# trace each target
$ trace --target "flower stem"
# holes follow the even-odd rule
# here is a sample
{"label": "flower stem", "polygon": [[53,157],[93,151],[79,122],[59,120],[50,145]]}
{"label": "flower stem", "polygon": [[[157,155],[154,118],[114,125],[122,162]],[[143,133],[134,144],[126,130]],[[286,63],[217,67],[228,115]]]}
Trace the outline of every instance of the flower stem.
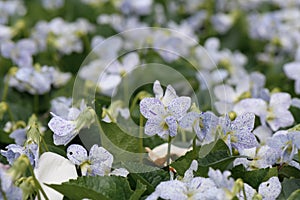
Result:
{"label": "flower stem", "polygon": [[196,144],[197,136],[195,136],[193,140],[192,147],[194,149],[196,149]]}
{"label": "flower stem", "polygon": [[167,166],[169,166],[170,162],[170,158],[171,146],[171,142],[172,138],[169,134],[168,138],[168,142],[167,157]]}
{"label": "flower stem", "polygon": [[8,91],[9,86],[8,83],[10,76],[8,76],[6,81],[5,82],[4,89],[3,90],[2,101],[5,101],[7,97]]}
{"label": "flower stem", "polygon": [[11,110],[9,105],[7,103],[7,110],[9,117],[12,122],[14,122],[14,118]]}
{"label": "flower stem", "polygon": [[142,162],[143,158],[143,154],[142,153],[144,152],[143,145],[143,117],[144,116],[140,115],[139,126],[140,124],[139,131],[139,153],[141,154],[140,158],[140,162]]}
{"label": "flower stem", "polygon": [[39,182],[35,176],[34,172],[31,165],[29,167],[30,172],[32,175],[33,179],[35,183],[35,184],[42,194],[45,200],[49,200],[49,199],[46,194],[42,187],[41,186]]}
{"label": "flower stem", "polygon": [[36,94],[34,96],[34,109],[33,107],[34,113],[38,114],[39,110],[39,96],[40,95]]}
{"label": "flower stem", "polygon": [[246,193],[244,185],[243,185],[242,189],[244,197],[244,200],[247,200]]}

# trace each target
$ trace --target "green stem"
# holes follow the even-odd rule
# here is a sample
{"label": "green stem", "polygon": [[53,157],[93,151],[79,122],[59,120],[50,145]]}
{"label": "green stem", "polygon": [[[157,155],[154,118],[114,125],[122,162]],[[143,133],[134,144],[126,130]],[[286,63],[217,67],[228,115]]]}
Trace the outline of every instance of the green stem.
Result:
{"label": "green stem", "polygon": [[47,145],[43,137],[42,136],[42,140],[41,138],[43,144],[46,151],[47,152],[49,152],[48,146]]}
{"label": "green stem", "polygon": [[196,144],[197,136],[195,136],[193,140],[192,146],[194,151],[195,148],[196,150]]}
{"label": "green stem", "polygon": [[39,95],[35,94],[34,97],[34,108],[33,109],[35,114],[38,114],[39,110]]}
{"label": "green stem", "polygon": [[39,190],[42,194],[45,200],[49,200],[49,199],[46,194],[42,187],[41,186],[39,182],[35,176],[34,172],[32,168],[32,166],[29,166],[30,173],[31,173],[35,184],[38,188]]}
{"label": "green stem", "polygon": [[11,110],[9,105],[7,103],[7,110],[9,117],[12,123],[13,121],[14,123],[14,118]]}
{"label": "green stem", "polygon": [[143,117],[144,116],[140,115],[139,126],[140,124],[139,131],[139,151],[141,155],[140,158],[141,163],[143,159],[143,155],[142,153],[144,152],[143,143]]}
{"label": "green stem", "polygon": [[182,140],[185,144],[186,140],[186,132],[183,130],[181,130],[182,136]]}
{"label": "green stem", "polygon": [[9,85],[8,86],[8,82],[10,78],[10,76],[8,76],[4,86],[3,92],[2,101],[5,101],[7,97]]}
{"label": "green stem", "polygon": [[244,200],[247,200],[245,189],[244,184],[242,190],[243,190]]}
{"label": "green stem", "polygon": [[171,146],[171,142],[172,138],[169,134],[168,140],[168,144],[167,155],[167,166],[169,166],[170,162],[170,158]]}

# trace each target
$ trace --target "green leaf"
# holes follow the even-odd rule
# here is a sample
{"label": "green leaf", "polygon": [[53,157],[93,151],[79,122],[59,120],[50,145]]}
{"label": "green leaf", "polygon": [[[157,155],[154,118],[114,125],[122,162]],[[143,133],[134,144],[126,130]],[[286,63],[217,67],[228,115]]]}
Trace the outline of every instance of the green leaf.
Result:
{"label": "green leaf", "polygon": [[140,156],[135,153],[139,153],[140,149],[140,142],[138,137],[133,136],[128,133],[126,133],[118,127],[116,123],[111,123],[99,122],[101,126],[102,131],[101,132],[101,140],[102,146],[114,155],[114,161],[116,162],[129,161],[140,161]]}
{"label": "green leaf", "polygon": [[130,200],[139,200],[142,195],[147,189],[147,187],[138,180],[137,183],[136,189],[132,195],[131,194]]}
{"label": "green leaf", "polygon": [[255,170],[251,171],[247,171],[242,165],[238,165],[231,170],[232,172],[232,177],[235,179],[241,178],[244,182],[248,184],[257,190],[259,185],[264,181],[267,181],[270,177],[278,175],[277,174],[277,168],[268,168]]}
{"label": "green leaf", "polygon": [[193,149],[193,150],[188,152],[183,156],[177,159],[175,162],[171,163],[171,166],[176,169],[177,173],[182,176],[183,176],[185,172],[190,166],[192,161],[197,159],[199,155],[199,153],[200,147],[195,148],[197,149]]}
{"label": "green leaf", "polygon": [[300,189],[299,189],[297,190],[296,190],[289,196],[287,200],[299,200],[300,198]]}
{"label": "green leaf", "polygon": [[139,150],[139,140],[138,138],[133,136],[128,133],[123,132],[118,126],[117,124],[113,123],[100,122],[101,127],[103,131],[106,136],[113,144],[122,149],[127,151],[134,152],[138,152]]}
{"label": "green leaf", "polygon": [[[156,167],[154,167],[147,165],[135,162],[126,162],[121,164],[121,166],[125,168],[130,172],[129,177],[129,178],[133,179],[136,184],[139,182],[146,186],[146,193],[148,194],[152,193],[155,189],[155,188],[160,182],[170,180],[170,177],[168,172]],[[136,172],[141,172],[139,173]]]}
{"label": "green leaf", "polygon": [[208,175],[209,168],[218,169],[222,171],[228,170],[227,169],[231,166],[233,162],[236,158],[241,158],[238,156],[230,156],[232,157],[227,157],[222,159],[215,162],[208,163],[207,165],[203,165],[199,164],[198,170],[195,173],[195,175],[200,176],[207,177],[207,173]]}
{"label": "green leaf", "polygon": [[[132,191],[126,178],[122,177],[114,176],[86,176],[80,177],[78,179],[67,182],[62,183],[61,185],[53,184],[47,185],[61,193],[70,199],[81,199],[86,198],[93,199],[97,199],[110,200],[108,199],[125,200],[130,199],[134,192]],[[138,196],[141,192],[143,190],[143,186],[139,185],[139,189],[134,196]]]}
{"label": "green leaf", "polygon": [[214,142],[201,146],[199,153],[199,158],[203,158],[208,155],[217,144],[218,142],[218,140],[215,140]]}
{"label": "green leaf", "polygon": [[[224,140],[216,140],[218,141],[212,143],[207,146],[199,147],[189,152],[184,156],[181,157],[171,164],[172,167],[174,167],[179,175],[183,176],[185,172],[190,166],[190,165],[193,160],[197,160],[199,165],[198,164],[198,169],[196,173],[197,176],[202,176],[207,177],[207,174],[210,167],[223,171],[229,168],[234,160],[235,159],[239,157],[237,156],[230,156],[229,150],[227,146],[223,141]],[[206,152],[209,148],[210,152],[208,153]],[[201,154],[201,150],[202,148],[202,152]],[[204,157],[202,156],[205,155]]]}
{"label": "green leaf", "polygon": [[281,168],[278,173],[279,175],[279,176],[287,178],[291,178],[291,177],[295,178],[299,178],[300,180],[300,170],[292,166],[285,166]]}
{"label": "green leaf", "polygon": [[300,179],[293,179],[295,178],[289,179],[285,178],[282,183],[282,188],[283,194],[286,200],[292,193],[300,188]]}
{"label": "green leaf", "polygon": [[4,132],[6,131],[0,130],[0,142],[2,143],[9,144],[14,143],[14,140],[13,139],[9,137],[9,133]]}

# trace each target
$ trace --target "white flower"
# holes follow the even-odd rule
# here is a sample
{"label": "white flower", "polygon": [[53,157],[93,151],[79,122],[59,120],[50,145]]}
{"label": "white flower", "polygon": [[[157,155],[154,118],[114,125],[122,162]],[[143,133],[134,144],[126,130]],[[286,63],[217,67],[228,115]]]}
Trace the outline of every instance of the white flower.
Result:
{"label": "white flower", "polygon": [[[150,159],[151,160],[158,165],[166,165],[167,157],[167,155],[168,143],[165,143],[158,146],[151,150],[150,148],[146,147],[145,149],[148,153],[148,155]],[[186,154],[190,149],[178,147],[172,144],[171,143],[170,156],[172,159],[172,156],[180,157]]]}
{"label": "white flower", "polygon": [[[49,199],[61,200],[63,199],[63,195],[51,188],[45,185],[46,184],[61,184],[61,183],[69,181],[71,179],[76,179],[77,177],[76,167],[67,159],[57,154],[51,152],[48,152],[44,153],[40,156],[39,163],[38,167],[34,169],[34,172],[37,178],[46,194]],[[42,199],[44,199],[42,194]]]}

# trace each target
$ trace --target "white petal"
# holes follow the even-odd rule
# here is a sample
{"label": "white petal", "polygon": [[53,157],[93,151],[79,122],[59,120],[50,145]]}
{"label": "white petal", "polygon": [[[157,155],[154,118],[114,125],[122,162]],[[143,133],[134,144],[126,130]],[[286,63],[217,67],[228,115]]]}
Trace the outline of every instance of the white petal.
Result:
{"label": "white petal", "polygon": [[170,85],[168,85],[166,89],[165,94],[162,99],[163,104],[166,106],[168,106],[170,102],[174,99],[178,97],[176,94],[176,92],[174,88]]}
{"label": "white petal", "polygon": [[238,115],[240,115],[247,112],[251,112],[258,116],[262,117],[262,116],[266,115],[267,109],[267,105],[265,101],[261,99],[253,98],[249,98],[251,99],[246,99],[242,100],[235,105],[233,109],[237,114]]}
{"label": "white petal", "polygon": [[67,156],[68,158],[73,164],[78,165],[82,164],[84,161],[88,160],[87,152],[85,148],[83,146],[75,144],[71,145],[67,148]]}
{"label": "white petal", "polygon": [[[67,159],[57,154],[50,152],[46,152],[41,155],[39,159],[39,163],[38,167],[34,169],[34,172],[36,176],[42,187],[46,193],[49,199],[53,199],[58,200],[63,199],[63,195],[51,188],[45,185],[44,184],[44,183],[51,184],[61,184],[62,182],[66,182],[70,179],[75,179],[78,177],[75,166]],[[43,200],[44,199],[42,195],[41,195]]]}
{"label": "white petal", "polygon": [[155,118],[161,118],[161,116],[165,114],[165,110],[164,106],[160,100],[156,98],[144,98],[140,103],[140,111],[143,116],[148,119]]}
{"label": "white petal", "polygon": [[296,94],[300,94],[300,79],[299,79],[295,81],[295,90]]}
{"label": "white petal", "polygon": [[269,180],[260,184],[258,189],[258,193],[261,194],[264,200],[273,200],[277,198],[281,192],[281,185],[279,180],[278,177],[271,177]]}
{"label": "white petal", "polygon": [[243,130],[252,131],[254,127],[255,117],[256,116],[252,113],[243,113],[243,114],[238,116],[231,125],[231,129],[236,130]]}
{"label": "white petal", "polygon": [[230,110],[231,112],[233,108],[233,104],[231,103],[224,102],[220,101],[217,102],[216,101],[214,105],[216,109],[219,114],[226,114],[230,112]]}
{"label": "white petal", "polygon": [[155,192],[157,192],[161,198],[165,199],[176,200],[181,200],[186,199],[188,198],[187,193],[187,189],[184,183],[180,181],[174,180],[175,181],[170,181],[162,182],[156,187]]}
{"label": "white petal", "polygon": [[177,119],[179,119],[184,116],[184,115],[190,107],[191,105],[191,99],[190,97],[186,97],[182,96],[184,97],[180,97],[173,99],[167,108],[167,111]]}
{"label": "white petal", "polygon": [[90,152],[89,158],[93,165],[95,163],[100,163],[104,164],[108,167],[111,168],[113,161],[113,155],[105,149],[102,147],[97,146],[96,144],[91,147]]}
{"label": "white petal", "polygon": [[177,134],[177,129],[178,125],[176,119],[172,116],[168,116],[165,120],[165,121],[168,126],[169,130],[169,134],[172,138],[173,137]]}
{"label": "white petal", "polygon": [[124,168],[118,168],[120,169],[116,169],[111,172],[110,175],[120,176],[124,177],[128,177],[126,176],[130,173]]}
{"label": "white petal", "polygon": [[127,54],[123,59],[123,66],[128,74],[130,72],[139,64],[139,57],[137,53],[135,52],[134,52]]}
{"label": "white petal", "polygon": [[271,138],[273,133],[267,126],[260,126],[256,128],[253,132],[259,139],[261,144],[265,144],[267,141],[267,140]]}
{"label": "white petal", "polygon": [[153,119],[149,119],[146,123],[144,129],[146,135],[152,136],[156,134],[162,135],[162,133],[167,132],[166,130],[165,132],[161,124],[161,121],[160,121]]}
{"label": "white petal", "polygon": [[288,77],[289,78],[295,80],[299,79],[300,69],[300,62],[290,62],[292,63],[288,63],[283,66],[284,71],[285,73]]}
{"label": "white petal", "polygon": [[[168,143],[164,143],[156,147],[152,150],[148,148],[147,149],[149,158],[154,162],[158,159],[165,158],[167,155]],[[190,149],[178,147],[172,144],[171,145],[171,149],[170,153],[171,155],[175,155],[179,157],[185,155],[189,150]]]}
{"label": "white petal", "polygon": [[290,94],[286,93],[274,93],[276,94],[272,94],[270,100],[270,104],[269,102],[271,108],[278,110],[276,109],[280,110],[287,109],[290,107],[291,103],[291,98]]}
{"label": "white petal", "polygon": [[191,128],[195,122],[195,121],[200,119],[200,114],[195,112],[190,112],[188,113],[183,117],[180,119],[179,124],[182,128],[188,129],[188,128],[192,129]]}
{"label": "white petal", "polygon": [[121,81],[121,77],[119,75],[111,74],[104,74],[99,81],[98,84],[99,87],[101,92],[103,91],[112,90],[116,88]]}
{"label": "white petal", "polygon": [[273,131],[277,131],[278,129],[282,127],[282,128],[291,126],[294,122],[294,118],[290,111],[284,110],[278,110],[275,114],[276,117],[274,119],[268,120],[267,121]]}
{"label": "white petal", "polygon": [[59,136],[65,136],[73,132],[74,132],[75,128],[76,128],[76,124],[72,121],[68,121],[58,116],[54,116],[50,121],[48,124],[49,127],[54,133],[55,134]]}
{"label": "white petal", "polygon": [[214,93],[218,100],[228,102],[234,102],[236,98],[236,94],[232,87],[228,85],[219,85],[214,88]]}
{"label": "white petal", "polygon": [[161,99],[163,96],[163,88],[161,86],[160,82],[157,80],[156,80],[153,85],[153,91],[155,95],[155,98]]}

